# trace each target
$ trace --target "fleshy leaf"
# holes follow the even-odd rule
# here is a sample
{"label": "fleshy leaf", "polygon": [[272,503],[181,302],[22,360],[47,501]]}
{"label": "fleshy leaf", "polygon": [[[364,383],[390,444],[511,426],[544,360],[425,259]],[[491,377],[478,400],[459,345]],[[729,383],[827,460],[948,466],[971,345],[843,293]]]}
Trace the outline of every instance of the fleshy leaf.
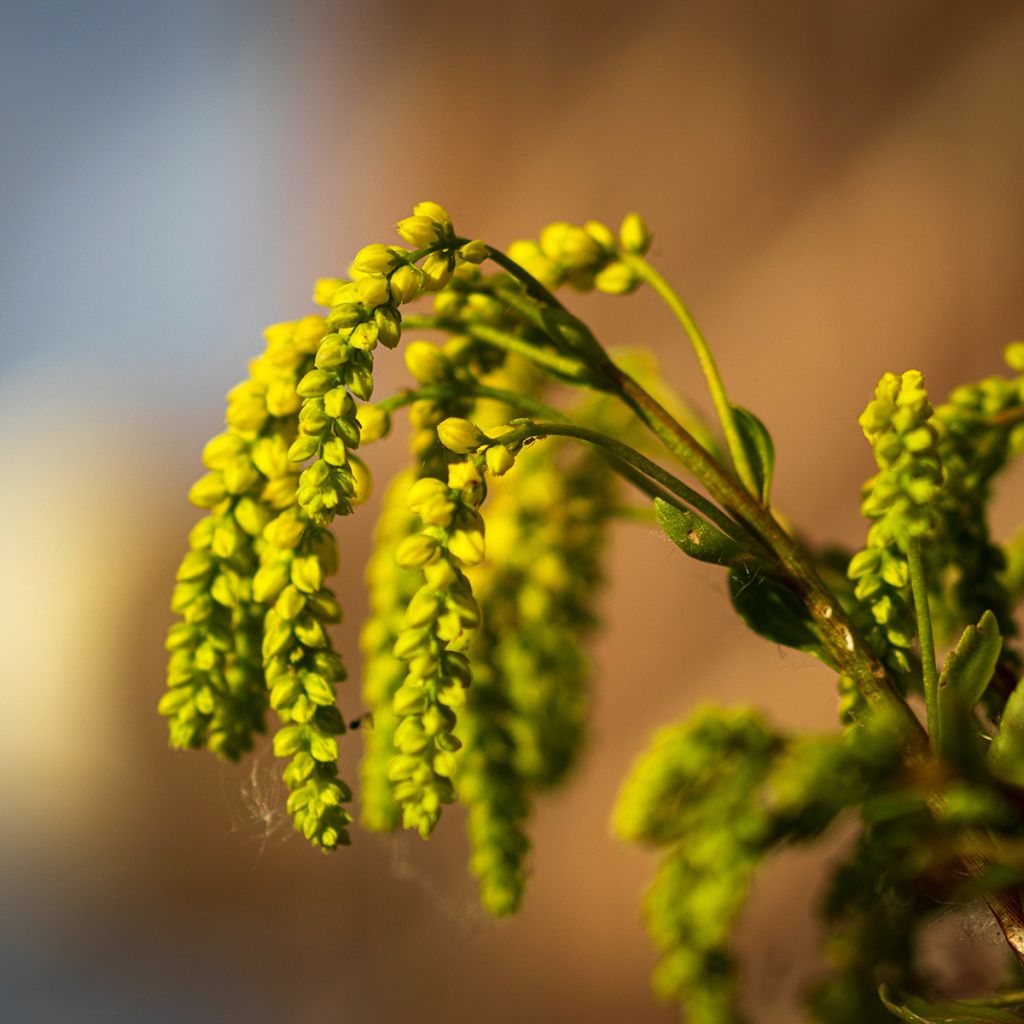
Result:
{"label": "fleshy leaf", "polygon": [[767,429],[757,416],[742,407],[733,405],[736,425],[745,454],[752,467],[759,490],[758,496],[764,505],[768,505],[775,459],[774,443]]}

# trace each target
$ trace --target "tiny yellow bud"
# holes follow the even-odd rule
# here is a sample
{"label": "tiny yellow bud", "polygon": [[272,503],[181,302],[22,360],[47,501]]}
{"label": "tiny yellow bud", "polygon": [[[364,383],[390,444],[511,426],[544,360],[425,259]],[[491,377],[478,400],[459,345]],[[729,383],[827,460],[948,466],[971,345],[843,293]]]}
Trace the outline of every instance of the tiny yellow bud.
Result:
{"label": "tiny yellow bud", "polygon": [[400,236],[416,248],[426,248],[440,240],[443,226],[429,217],[422,215],[413,215],[399,221],[396,226],[397,231]]}
{"label": "tiny yellow bud", "polygon": [[225,432],[214,437],[205,445],[202,455],[203,464],[209,469],[216,470],[225,468],[232,460],[240,455],[245,451],[250,443],[235,433]]}
{"label": "tiny yellow bud", "polygon": [[639,281],[630,268],[623,263],[615,261],[596,274],[593,282],[599,290],[608,294],[625,294],[635,289]]}
{"label": "tiny yellow bud", "polygon": [[299,591],[309,594],[315,593],[323,585],[323,571],[319,560],[311,555],[294,559],[291,564],[290,577],[292,582]]}
{"label": "tiny yellow bud", "polygon": [[359,410],[357,418],[360,428],[360,440],[361,444],[367,444],[387,436],[391,428],[391,418],[387,410],[375,405],[365,405]]}
{"label": "tiny yellow bud", "polygon": [[290,549],[295,547],[299,542],[304,531],[304,523],[293,515],[285,512],[270,522],[264,530],[263,537],[271,546],[283,549]]}
{"label": "tiny yellow bud", "polygon": [[457,454],[468,454],[475,451],[482,445],[486,443],[487,438],[477,426],[469,421],[458,417],[449,417],[441,422],[437,427],[438,438],[442,444],[451,451]]}
{"label": "tiny yellow bud", "polygon": [[483,480],[478,469],[473,462],[467,460],[450,464],[448,468],[448,484],[450,488],[462,491],[470,491],[480,486]]}
{"label": "tiny yellow bud", "polygon": [[1024,341],[1016,341],[1007,345],[1004,351],[1004,360],[1010,368],[1019,372],[1024,372]]}
{"label": "tiny yellow bud", "polygon": [[274,601],[288,583],[290,576],[288,563],[283,561],[276,561],[263,566],[257,571],[253,579],[252,595],[255,601],[268,604]]}
{"label": "tiny yellow bud", "polygon": [[450,228],[452,223],[450,216],[446,210],[439,204],[429,201],[421,201],[414,206],[414,216],[419,216],[426,217],[445,228]]}
{"label": "tiny yellow bud", "polygon": [[237,495],[245,492],[259,480],[260,475],[246,455],[239,455],[223,468],[223,481],[228,493]]}
{"label": "tiny yellow bud", "polygon": [[302,462],[316,454],[319,450],[321,440],[318,436],[303,435],[298,437],[288,450],[288,459],[293,462]]}
{"label": "tiny yellow bud", "polygon": [[396,270],[390,277],[390,288],[391,300],[396,304],[400,305],[411,301],[417,297],[423,289],[424,284],[422,271],[418,267],[411,265],[405,265]]}
{"label": "tiny yellow bud", "polygon": [[454,268],[453,260],[449,252],[435,252],[425,258],[421,266],[424,279],[424,289],[430,291],[439,291],[446,287],[451,280]]}
{"label": "tiny yellow bud", "polygon": [[348,344],[354,349],[365,351],[372,351],[376,346],[379,339],[379,328],[375,322],[363,322],[353,327],[348,338]]}
{"label": "tiny yellow bud", "polygon": [[639,214],[630,213],[624,219],[620,228],[620,239],[623,249],[631,254],[642,255],[649,249],[651,242],[651,234],[644,220]]}
{"label": "tiny yellow bud", "polygon": [[359,250],[353,262],[353,269],[362,275],[386,274],[400,263],[403,253],[383,244],[375,243],[366,246]]}
{"label": "tiny yellow bud", "polygon": [[447,359],[435,345],[424,341],[414,341],[406,347],[404,355],[406,365],[413,377],[421,383],[433,383],[446,379],[450,372],[450,366]]}
{"label": "tiny yellow bud", "polygon": [[353,477],[352,492],[349,499],[351,503],[356,505],[364,503],[370,497],[372,482],[371,474],[365,463],[355,456],[350,456],[349,467]]}
{"label": "tiny yellow bud", "polygon": [[511,452],[504,445],[496,445],[487,449],[485,457],[488,470],[493,476],[502,476],[514,465],[515,459]]}
{"label": "tiny yellow bud", "polygon": [[406,538],[400,543],[396,551],[395,560],[398,565],[403,568],[420,568],[431,563],[438,557],[440,548],[436,539],[422,534],[418,534]]}
{"label": "tiny yellow bud", "polygon": [[482,263],[488,257],[488,247],[482,240],[472,240],[458,249],[457,254],[457,258],[467,263],[477,265]]}
{"label": "tiny yellow bud", "polygon": [[364,277],[355,282],[355,288],[359,301],[368,306],[374,307],[388,302],[389,292],[388,278],[382,274]]}
{"label": "tiny yellow bud", "polygon": [[188,496],[191,503],[200,508],[211,508],[216,505],[226,497],[227,493],[222,474],[218,472],[211,472],[200,478],[191,488]]}
{"label": "tiny yellow bud", "polygon": [[478,565],[483,559],[485,550],[484,536],[481,530],[464,530],[460,529],[454,531],[448,543],[448,552],[459,561],[468,566]]}
{"label": "tiny yellow bud", "polygon": [[336,379],[334,375],[321,369],[312,369],[299,382],[296,389],[299,395],[304,398],[315,397],[325,394],[334,384]]}
{"label": "tiny yellow bud", "polygon": [[407,507],[417,515],[423,505],[440,497],[448,497],[448,487],[444,482],[433,477],[425,477],[418,480],[409,488],[406,498]]}
{"label": "tiny yellow bud", "polygon": [[313,298],[314,303],[323,307],[329,308],[333,305],[332,298],[337,289],[345,284],[343,280],[335,278],[320,278],[315,283]]}
{"label": "tiny yellow bud", "polygon": [[597,221],[592,220],[584,223],[584,230],[601,248],[613,253],[616,248],[616,240],[613,232],[604,224]]}

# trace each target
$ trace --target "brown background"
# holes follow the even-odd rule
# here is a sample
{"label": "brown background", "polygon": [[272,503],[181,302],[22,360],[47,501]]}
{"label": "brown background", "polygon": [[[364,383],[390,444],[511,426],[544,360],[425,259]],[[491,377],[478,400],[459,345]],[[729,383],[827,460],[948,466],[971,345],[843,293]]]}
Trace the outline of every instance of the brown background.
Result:
{"label": "brown background", "polygon": [[[169,750],[153,707],[160,693],[169,586],[192,515],[182,496],[198,468],[198,445],[220,422],[219,396],[240,374],[266,320],[305,313],[311,278],[342,271],[357,245],[390,238],[389,225],[423,197],[447,204],[462,232],[504,244],[558,218],[617,220],[637,208],[656,230],[654,259],[687,296],[714,347],[733,398],[760,413],[776,437],[778,501],[814,540],[860,538],[857,491],[871,464],[855,420],[881,371],[922,368],[933,392],[999,369],[1001,345],[1023,335],[1024,6],[1009,2],[645,3],[235,5],[222,43],[246,71],[223,95],[204,86],[198,106],[233,150],[201,216],[158,188],[138,209],[198,220],[181,252],[218,255],[201,274],[148,236],[114,252],[92,297],[99,320],[132,298],[122,276],[143,260],[145,288],[137,322],[110,321],[102,345],[62,299],[58,272],[41,291],[27,349],[66,344],[59,360],[20,361],[13,347],[3,395],[3,720],[0,724],[0,1000],[10,1020],[387,1021],[672,1021],[646,989],[651,956],[637,913],[651,860],[610,840],[606,822],[619,780],[653,728],[704,700],[754,702],[791,727],[832,727],[835,707],[827,671],[744,633],[731,616],[718,575],[686,561],[649,526],[616,527],[595,660],[593,736],[573,784],[537,806],[532,885],[521,917],[499,925],[482,917],[467,876],[460,813],[450,812],[432,842],[355,835],[355,847],[327,859],[292,839],[278,808],[270,756],[238,769]],[[816,967],[811,905],[820,887],[821,855],[800,854],[770,868],[742,925],[746,993],[756,1021],[792,1021],[792,992]],[[704,404],[689,346],[650,293],[623,300],[592,296],[574,303],[608,343],[651,345],[676,385]],[[341,524],[343,625],[338,637],[353,673],[345,708],[356,712],[361,576],[373,515],[369,511]],[[144,28],[83,7],[98,61],[150,43]],[[84,113],[92,136],[108,125],[139,131],[160,107],[122,111],[113,92]],[[75,168],[63,164],[56,179],[24,194],[41,211],[75,193]],[[195,313],[190,345],[164,387],[152,367],[174,349],[176,323]],[[1018,521],[1024,478],[1014,472],[1000,492],[996,523],[1004,534]],[[88,261],[105,222],[97,216],[51,267]],[[932,956],[948,964],[968,960],[966,928],[955,926],[935,940]],[[98,156],[113,210],[133,170]],[[145,82],[169,105],[183,94],[131,64],[120,90]],[[381,389],[402,381],[400,359],[382,359]],[[207,143],[187,119],[176,155]],[[155,301],[169,288],[177,305],[154,316]],[[180,60],[206,38],[199,18]],[[359,741],[343,755],[351,778]]]}

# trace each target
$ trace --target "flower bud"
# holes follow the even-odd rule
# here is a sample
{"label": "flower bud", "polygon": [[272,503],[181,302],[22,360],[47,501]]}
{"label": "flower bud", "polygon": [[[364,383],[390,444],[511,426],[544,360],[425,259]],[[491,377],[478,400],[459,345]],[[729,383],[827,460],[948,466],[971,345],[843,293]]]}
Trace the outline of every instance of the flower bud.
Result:
{"label": "flower bud", "polygon": [[399,221],[396,226],[398,234],[406,241],[416,248],[425,248],[430,246],[441,239],[441,225],[427,216],[419,215],[414,215]]}
{"label": "flower bud", "polygon": [[390,289],[388,278],[381,273],[362,278],[355,283],[355,290],[360,302],[369,307],[375,307],[388,302]]}
{"label": "flower bud", "polygon": [[625,294],[635,289],[639,283],[639,280],[628,266],[620,262],[613,262],[597,273],[594,279],[594,283],[598,290],[613,295]]}
{"label": "flower bud", "polygon": [[511,452],[504,445],[495,445],[487,449],[485,457],[488,470],[493,476],[502,476],[514,465],[515,459]]}
{"label": "flower bud", "polygon": [[482,263],[488,257],[488,248],[484,242],[480,240],[473,240],[460,247],[457,252],[457,258],[467,263],[477,265]]}
{"label": "flower bud", "polygon": [[378,405],[367,405],[361,406],[356,417],[360,427],[360,442],[364,444],[370,443],[387,436],[391,428],[391,418],[387,410],[382,408]]}
{"label": "flower bud", "polygon": [[386,274],[398,265],[402,258],[402,253],[382,244],[369,244],[358,251],[352,265],[353,269],[361,275],[369,275]]}
{"label": "flower bud", "polygon": [[435,252],[425,258],[421,266],[424,289],[430,291],[439,291],[446,287],[451,280],[454,268],[452,257],[449,252]]}
{"label": "flower bud", "polygon": [[439,556],[439,546],[437,540],[421,533],[404,539],[396,550],[395,561],[401,568],[420,568],[433,562]]}
{"label": "flower bud", "polygon": [[437,425],[437,434],[441,444],[456,454],[468,454],[475,451],[488,440],[476,425],[465,419],[454,417],[449,417]]}
{"label": "flower bud", "polygon": [[388,304],[378,307],[374,315],[374,322],[378,330],[378,341],[387,348],[393,349],[398,343],[401,337],[401,316],[398,310]]}
{"label": "flower bud", "polygon": [[299,395],[304,398],[317,397],[326,393],[335,383],[335,378],[333,374],[321,369],[312,369],[299,382],[296,389]]}
{"label": "flower bud", "polygon": [[416,341],[406,347],[404,355],[406,365],[413,377],[421,383],[434,383],[446,379],[450,372],[450,367],[446,358],[436,346],[428,342]]}
{"label": "flower bud", "polygon": [[1019,372],[1024,372],[1024,341],[1015,341],[1006,346],[1004,350],[1004,360],[1010,368]]}
{"label": "flower bud", "polygon": [[209,469],[214,470],[224,469],[232,460],[243,453],[250,443],[238,435],[230,432],[226,432],[215,436],[205,445],[202,455],[203,464]]}
{"label": "flower bud", "polygon": [[419,295],[423,288],[423,273],[418,267],[411,265],[405,265],[396,270],[390,277],[390,289],[391,301],[398,306],[411,301]]}
{"label": "flower bud", "polygon": [[212,508],[226,497],[227,493],[222,474],[218,472],[212,472],[205,475],[195,482],[189,492],[189,501],[194,505],[200,508]]}
{"label": "flower bud", "polygon": [[430,201],[423,201],[416,204],[414,208],[414,216],[420,216],[428,218],[436,223],[446,230],[452,229],[452,223],[449,213],[440,205]]}
{"label": "flower bud", "polygon": [[362,351],[372,351],[377,345],[379,338],[379,328],[375,322],[363,322],[353,328],[347,340],[349,345],[354,349]]}
{"label": "flower bud", "polygon": [[347,282],[336,278],[321,278],[316,280],[312,298],[314,303],[325,308],[330,308],[333,304],[332,298],[337,289]]}
{"label": "flower bud", "polygon": [[623,249],[630,254],[643,255],[649,249],[651,242],[651,234],[643,218],[639,214],[630,213],[624,219],[620,228],[620,239]]}
{"label": "flower bud", "polygon": [[485,546],[483,533],[479,529],[468,530],[458,529],[453,532],[448,544],[448,550],[451,555],[466,566],[478,565],[484,559]]}
{"label": "flower bud", "polygon": [[584,223],[584,230],[597,244],[601,248],[610,253],[614,253],[617,247],[616,240],[613,232],[604,224],[597,221],[591,220]]}

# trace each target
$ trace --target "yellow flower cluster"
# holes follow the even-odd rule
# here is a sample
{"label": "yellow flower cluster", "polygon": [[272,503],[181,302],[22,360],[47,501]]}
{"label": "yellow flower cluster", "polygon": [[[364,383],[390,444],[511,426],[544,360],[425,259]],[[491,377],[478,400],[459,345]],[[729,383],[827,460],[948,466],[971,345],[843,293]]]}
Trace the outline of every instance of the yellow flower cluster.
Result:
{"label": "yellow flower cluster", "polygon": [[297,500],[307,515],[319,525],[328,525],[336,515],[346,515],[365,493],[366,469],[353,453],[360,443],[362,431],[355,400],[369,401],[373,391],[373,352],[379,344],[394,349],[402,335],[400,307],[429,291],[441,291],[450,281],[457,263],[477,261],[485,256],[478,244],[458,245],[448,213],[435,202],[418,203],[412,216],[399,222],[398,229],[403,238],[421,247],[414,251],[378,243],[366,246],[355,255],[348,281],[332,280],[320,282],[315,298],[330,308],[326,318],[327,333],[320,339],[313,368],[298,381],[297,391],[302,400],[298,436],[288,452],[294,462],[313,460],[300,476]]}
{"label": "yellow flower cluster", "polygon": [[523,240],[515,242],[509,247],[508,256],[552,291],[565,284],[584,292],[596,289],[611,294],[623,294],[634,290],[641,281],[621,258],[623,253],[643,254],[650,245],[650,234],[642,218],[636,214],[629,214],[623,221],[618,239],[606,225],[598,221],[589,221],[581,226],[557,221],[544,228],[537,241]]}
{"label": "yellow flower cluster", "polygon": [[299,829],[313,842],[328,849],[347,841],[348,815],[341,806],[352,795],[337,777],[337,741],[345,726],[334,704],[334,685],[345,677],[342,663],[332,649],[324,625],[339,620],[340,610],[324,579],[337,565],[333,538],[319,530],[295,504],[297,475],[287,453],[296,435],[300,403],[296,383],[308,371],[326,326],[319,316],[267,328],[267,350],[250,364],[250,377],[228,393],[227,430],[208,442],[202,457],[209,472],[192,487],[190,500],[210,512],[190,534],[192,549],[183,562],[172,608],[185,619],[170,630],[169,690],[159,709],[172,718],[171,741],[179,745],[207,744],[230,757],[249,747],[269,699],[283,724],[274,739],[275,754],[291,759],[284,776],[290,789],[289,808]]}
{"label": "yellow flower cluster", "polygon": [[394,735],[398,720],[391,706],[394,695],[406,677],[405,664],[393,654],[394,644],[403,627],[405,609],[420,584],[420,573],[396,566],[395,556],[398,545],[415,530],[416,518],[406,505],[406,495],[416,476],[408,470],[397,476],[387,490],[374,534],[374,549],[366,571],[370,614],[361,632],[360,643],[363,654],[363,702],[370,711],[370,721],[364,732],[364,752],[361,767],[361,822],[365,827],[378,832],[392,831],[401,820],[401,810],[394,798],[388,768],[395,752]]}

